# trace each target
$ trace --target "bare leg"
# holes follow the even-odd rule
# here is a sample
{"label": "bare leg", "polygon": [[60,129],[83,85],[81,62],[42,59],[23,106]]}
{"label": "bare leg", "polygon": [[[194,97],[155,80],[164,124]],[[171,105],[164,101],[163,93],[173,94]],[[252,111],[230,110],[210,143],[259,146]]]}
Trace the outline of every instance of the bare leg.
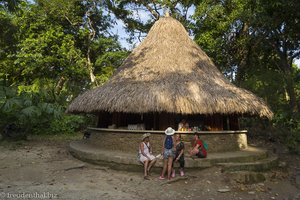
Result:
{"label": "bare leg", "polygon": [[149,161],[150,160],[146,160],[145,162],[144,160],[144,177],[148,176],[147,175],[147,172]]}
{"label": "bare leg", "polygon": [[161,177],[164,177],[165,174],[167,169],[168,159],[164,159],[164,163],[163,168],[161,175]]}
{"label": "bare leg", "polygon": [[152,167],[156,162],[156,159],[155,159],[151,161],[147,170],[148,174],[149,175],[150,175],[150,171]]}
{"label": "bare leg", "polygon": [[198,149],[192,149],[190,152],[190,156],[192,156],[196,155],[199,151]]}
{"label": "bare leg", "polygon": [[168,179],[170,180],[172,169],[173,157],[169,156],[171,157],[168,157],[168,164],[167,162],[168,168],[168,172],[167,170],[168,175]]}

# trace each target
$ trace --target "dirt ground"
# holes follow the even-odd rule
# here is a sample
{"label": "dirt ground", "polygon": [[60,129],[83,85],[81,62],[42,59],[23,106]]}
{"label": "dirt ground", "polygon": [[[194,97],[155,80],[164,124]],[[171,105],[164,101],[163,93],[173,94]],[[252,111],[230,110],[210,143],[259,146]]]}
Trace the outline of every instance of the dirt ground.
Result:
{"label": "dirt ground", "polygon": [[[186,170],[186,177],[177,177],[170,182],[158,180],[158,171],[152,173],[151,180],[143,180],[142,167],[140,172],[131,172],[119,170],[114,170],[104,166],[88,164],[72,157],[67,150],[69,140],[41,140],[31,139],[28,141],[10,143],[4,142],[0,143],[0,199],[95,199],[118,199],[122,200],[131,199],[180,199],[211,200],[236,199],[240,200],[267,199],[283,199],[285,200],[300,199],[300,156],[292,155],[288,154],[286,150],[276,150],[280,158],[282,167],[264,174],[267,178],[264,182],[252,184],[247,184],[239,183],[227,173],[222,173],[221,169],[216,167],[200,170]],[[261,145],[269,148],[274,149],[273,145],[258,142],[256,145]]]}

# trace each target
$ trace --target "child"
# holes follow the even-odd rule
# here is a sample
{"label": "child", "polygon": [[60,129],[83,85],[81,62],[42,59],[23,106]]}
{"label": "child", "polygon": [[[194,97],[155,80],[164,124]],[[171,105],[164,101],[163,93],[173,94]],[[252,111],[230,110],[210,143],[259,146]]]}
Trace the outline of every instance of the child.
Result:
{"label": "child", "polygon": [[[184,176],[184,167],[185,163],[184,156],[184,144],[181,140],[181,134],[175,134],[175,156],[173,162],[173,163],[175,162],[179,162],[180,167],[179,172],[180,170],[180,176]],[[173,179],[175,176],[175,170],[173,167],[172,175]]]}

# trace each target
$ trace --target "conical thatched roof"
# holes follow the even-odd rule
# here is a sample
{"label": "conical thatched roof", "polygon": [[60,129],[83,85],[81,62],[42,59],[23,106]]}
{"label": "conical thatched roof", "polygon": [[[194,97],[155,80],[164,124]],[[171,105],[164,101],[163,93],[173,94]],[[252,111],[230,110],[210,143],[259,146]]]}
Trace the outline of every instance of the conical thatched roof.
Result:
{"label": "conical thatched roof", "polygon": [[132,52],[108,82],[102,86],[88,91],[78,97],[72,102],[67,111],[70,113],[95,113],[100,111],[138,113],[157,112],[163,112],[187,114],[212,114],[216,113],[227,114],[248,114],[271,118],[272,113],[263,100],[257,97],[252,93],[244,89],[238,88],[228,81],[217,68],[210,59],[190,37],[181,23],[171,17],[163,17],[155,23],[142,43],[136,48]]}

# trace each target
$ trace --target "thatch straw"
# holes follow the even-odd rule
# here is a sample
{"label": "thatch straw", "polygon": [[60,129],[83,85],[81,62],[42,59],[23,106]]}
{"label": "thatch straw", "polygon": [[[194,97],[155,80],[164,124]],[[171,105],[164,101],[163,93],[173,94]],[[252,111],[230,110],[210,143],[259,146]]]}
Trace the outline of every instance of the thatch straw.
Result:
{"label": "thatch straw", "polygon": [[252,93],[244,89],[238,88],[228,81],[217,68],[210,59],[188,35],[181,23],[171,17],[163,17],[155,23],[144,40],[128,57],[108,82],[102,86],[88,91],[78,97],[72,102],[67,111],[70,113],[96,113],[101,111],[116,112],[141,113],[154,112],[163,112],[187,114],[213,114],[217,113],[224,114],[248,114],[271,118],[273,114],[263,100],[257,97]]}

